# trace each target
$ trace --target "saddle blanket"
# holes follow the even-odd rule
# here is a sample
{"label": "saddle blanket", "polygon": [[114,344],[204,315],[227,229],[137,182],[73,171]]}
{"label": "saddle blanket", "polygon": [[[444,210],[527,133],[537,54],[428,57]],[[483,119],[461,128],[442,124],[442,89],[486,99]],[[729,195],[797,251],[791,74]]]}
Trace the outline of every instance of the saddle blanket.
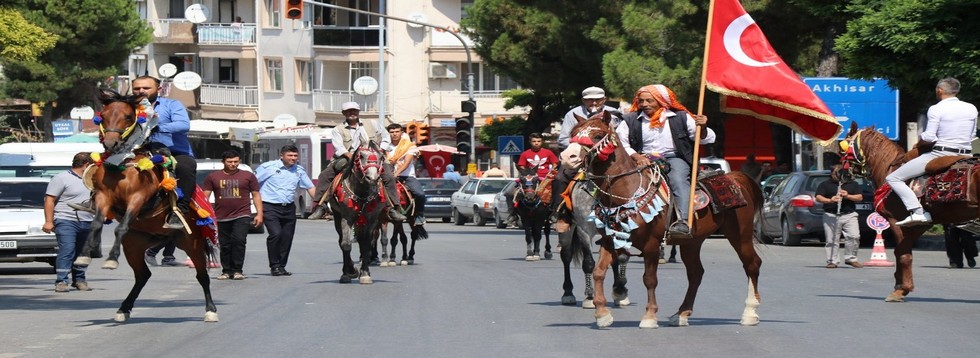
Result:
{"label": "saddle blanket", "polygon": [[936,174],[929,177],[925,186],[925,193],[924,198],[926,203],[941,203],[960,202],[967,201],[976,202],[977,198],[969,198],[971,182],[971,173],[980,165],[980,161],[972,158],[958,161],[947,170]]}
{"label": "saddle blanket", "polygon": [[748,204],[737,183],[728,176],[723,174],[717,174],[703,177],[699,179],[699,184],[703,190],[711,195],[710,201],[713,213],[718,213],[725,210],[742,207]]}

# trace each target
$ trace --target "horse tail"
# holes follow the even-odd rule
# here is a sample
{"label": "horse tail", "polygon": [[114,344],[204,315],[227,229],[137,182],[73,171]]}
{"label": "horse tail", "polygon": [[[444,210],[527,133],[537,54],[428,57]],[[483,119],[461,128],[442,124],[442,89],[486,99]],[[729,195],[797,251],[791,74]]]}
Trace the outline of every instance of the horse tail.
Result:
{"label": "horse tail", "polygon": [[417,239],[420,240],[428,239],[429,235],[427,231],[424,226],[425,225],[420,225],[416,226],[413,226],[411,230],[416,231],[417,235]]}
{"label": "horse tail", "polygon": [[[570,231],[572,238],[568,249],[571,250],[571,263],[577,267],[580,266],[584,259],[585,248],[590,246],[587,240],[583,238],[585,236],[579,233],[580,228],[577,223]],[[591,252],[590,248],[589,252]]]}
{"label": "horse tail", "polygon": [[204,248],[207,265],[206,267],[212,267],[212,263],[220,263],[220,259],[218,253],[219,248],[217,244],[213,241],[209,239],[206,239],[206,244]]}

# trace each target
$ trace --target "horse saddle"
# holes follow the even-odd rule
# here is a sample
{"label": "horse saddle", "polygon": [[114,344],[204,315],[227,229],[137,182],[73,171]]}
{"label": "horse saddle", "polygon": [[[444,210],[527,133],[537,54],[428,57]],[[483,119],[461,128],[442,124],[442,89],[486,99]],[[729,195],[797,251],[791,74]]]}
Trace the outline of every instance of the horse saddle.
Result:
{"label": "horse saddle", "polygon": [[698,182],[698,189],[695,196],[695,209],[699,210],[705,207],[710,203],[712,208],[713,213],[717,214],[722,211],[746,206],[748,204],[737,183],[730,177],[720,170],[700,171]]}
{"label": "horse saddle", "polygon": [[967,156],[949,156],[931,160],[926,166],[926,174],[912,180],[910,186],[918,197],[922,198],[925,203],[939,203],[962,202],[977,203],[978,199],[974,193],[975,184],[971,175],[980,165],[980,159]]}
{"label": "horse saddle", "polygon": [[398,195],[398,201],[400,205],[404,208],[408,208],[409,205],[413,203],[413,198],[410,192],[406,186],[399,180],[396,184],[396,191]]}
{"label": "horse saddle", "polygon": [[549,206],[551,205],[553,189],[552,188],[552,184],[558,172],[556,169],[549,172],[547,176],[539,182],[536,194],[541,201],[543,205]]}

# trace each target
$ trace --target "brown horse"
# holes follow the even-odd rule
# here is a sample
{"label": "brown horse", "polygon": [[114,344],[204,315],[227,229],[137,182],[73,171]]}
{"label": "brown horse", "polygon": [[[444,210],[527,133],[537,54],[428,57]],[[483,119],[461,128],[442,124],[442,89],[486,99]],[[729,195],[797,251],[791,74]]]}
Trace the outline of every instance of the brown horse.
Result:
{"label": "brown horse", "polygon": [[[217,322],[218,318],[210,290],[209,278],[206,269],[210,257],[213,261],[213,251],[201,228],[194,223],[198,217],[193,214],[184,215],[191,232],[163,228],[167,214],[173,206],[168,195],[161,190],[161,183],[167,174],[163,165],[148,165],[154,156],[143,148],[134,151],[133,156],[115,165],[106,160],[114,155],[126,155],[133,143],[142,142],[134,136],[142,136],[144,128],[137,122],[146,118],[140,112],[142,96],[122,96],[111,90],[104,90],[99,97],[104,106],[99,117],[102,141],[106,151],[90,170],[94,172],[91,177],[97,210],[93,223],[93,228],[83,252],[88,253],[99,240],[94,235],[101,232],[101,226],[106,218],[119,218],[119,224],[115,231],[117,241],[121,241],[124,253],[137,281],[117,312],[114,320],[121,322],[128,320],[137,297],[152,275],[143,258],[146,249],[171,240],[190,257],[196,269],[196,277],[205,294],[205,322]],[[92,258],[80,257],[74,263],[87,266]]]}
{"label": "brown horse", "polygon": [[[601,234],[599,259],[594,272],[595,288],[596,323],[600,328],[610,326],[613,321],[603,287],[607,269],[616,257],[630,253],[630,246],[639,250],[644,262],[643,280],[648,296],[645,312],[640,322],[640,328],[656,328],[658,307],[655,292],[658,283],[657,270],[661,247],[660,239],[666,236],[666,218],[670,210],[658,192],[665,178],[661,175],[659,166],[640,167],[629,157],[616,133],[610,126],[611,113],[605,112],[582,121],[571,130],[574,145],[567,150],[575,157],[565,163],[584,165],[588,172],[585,179],[594,182],[597,187],[597,224]],[[740,324],[755,325],[759,323],[757,311],[760,301],[758,282],[761,260],[754,248],[753,227],[754,216],[761,211],[762,196],[761,189],[752,179],[740,172],[726,174],[748,205],[726,209],[715,213],[709,208],[697,210],[697,217],[692,226],[692,238],[679,241],[682,260],[686,268],[689,285],[684,299],[678,310],[670,319],[670,325],[687,326],[704,271],[699,255],[705,237],[719,230],[725,235],[739,257],[748,280],[748,291]]]}
{"label": "brown horse", "polygon": [[[873,128],[859,130],[853,121],[845,140],[851,143],[842,159],[849,164],[854,175],[870,178],[878,189],[886,183],[885,178],[902,164],[918,155],[918,148],[907,153],[898,145]],[[909,215],[902,201],[895,195],[890,195],[885,198],[883,207],[877,210],[891,225],[890,227],[895,236],[896,244],[894,252],[896,259],[895,283],[893,291],[885,298],[886,302],[903,302],[905,297],[914,289],[912,270],[912,250],[917,239],[923,235],[930,225],[899,227],[895,225],[896,221]],[[980,215],[975,204],[971,205],[967,200],[938,203],[923,202],[923,208],[931,214],[935,224],[961,223],[977,219]],[[980,183],[980,171],[973,171],[968,175],[973,183]],[[976,197],[979,186],[972,186],[973,192],[966,195]],[[950,160],[950,156],[938,160]],[[877,192],[874,204],[878,204]]]}

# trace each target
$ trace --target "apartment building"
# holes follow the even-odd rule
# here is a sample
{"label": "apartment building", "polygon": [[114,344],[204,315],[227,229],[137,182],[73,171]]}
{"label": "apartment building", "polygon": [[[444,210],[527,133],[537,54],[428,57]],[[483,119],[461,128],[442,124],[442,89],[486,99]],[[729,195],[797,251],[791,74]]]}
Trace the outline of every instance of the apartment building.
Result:
{"label": "apartment building", "polygon": [[[153,27],[154,42],[131,56],[128,66],[130,78],[146,73],[159,76],[159,67],[170,62],[180,71],[194,71],[202,78],[200,87],[187,92],[165,84],[166,95],[180,100],[191,110],[192,136],[197,138],[241,141],[230,128],[255,128],[304,125],[334,126],[342,122],[341,103],[354,100],[362,105],[362,119],[377,119],[383,114],[387,122],[423,121],[430,124],[432,142],[454,145],[454,118],[462,117],[460,102],[467,99],[468,53],[455,34],[472,46],[466,35],[338,9],[305,4],[302,20],[286,19],[285,0],[136,0],[140,13]],[[430,23],[455,30],[474,0],[321,0],[326,3]],[[495,74],[470,50],[478,118],[524,114],[522,109],[505,110],[500,92],[517,87],[514,81]],[[354,81],[366,75],[380,83],[377,92],[365,96],[355,92]],[[204,16],[194,22],[185,18],[185,10],[193,3],[205,9]]]}

